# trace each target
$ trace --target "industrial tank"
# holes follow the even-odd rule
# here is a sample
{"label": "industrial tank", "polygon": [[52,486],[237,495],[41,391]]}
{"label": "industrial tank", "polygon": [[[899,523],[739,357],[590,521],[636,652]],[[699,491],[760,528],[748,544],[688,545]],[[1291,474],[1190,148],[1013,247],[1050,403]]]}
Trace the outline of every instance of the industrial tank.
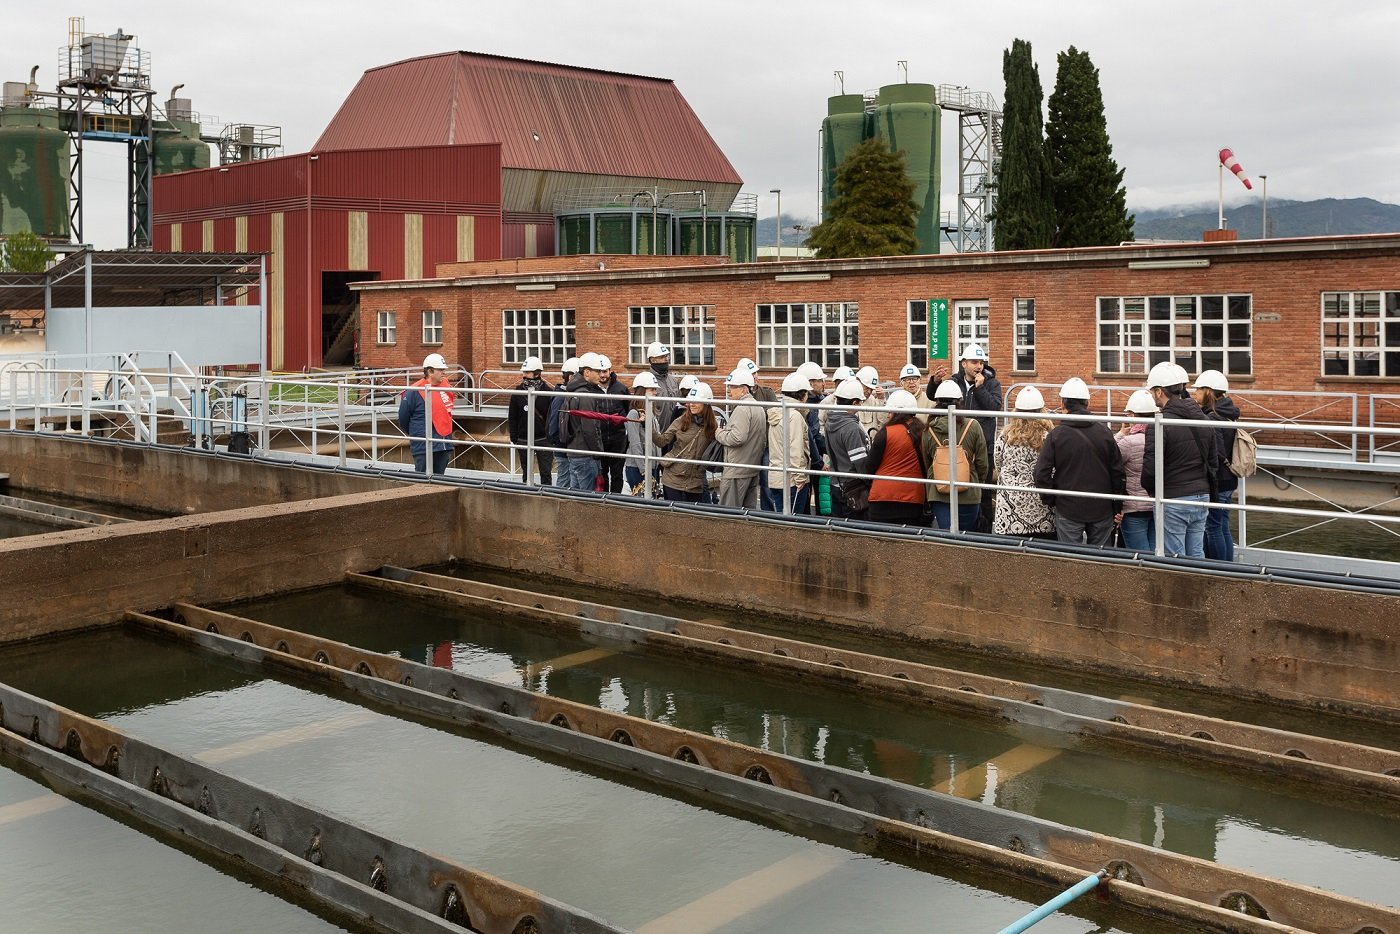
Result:
{"label": "industrial tank", "polygon": [[70,136],[60,128],[57,110],[20,106],[0,107],[0,236],[29,230],[50,240],[67,240],[70,235],[69,214]]}
{"label": "industrial tank", "polygon": [[210,147],[200,139],[200,124],[196,122],[172,119],[167,126],[174,132],[168,132],[165,127],[158,127],[152,144],[154,163],[153,170],[155,175],[164,175],[197,169],[207,169],[211,166]]}
{"label": "industrial tank", "polygon": [[865,113],[863,96],[859,94],[843,94],[828,98],[828,115],[822,123],[822,203],[824,212],[835,196],[834,188],[837,170],[847,153],[870,135],[869,116]]}
{"label": "industrial tank", "polygon": [[676,215],[678,255],[725,255],[735,262],[754,262],[756,258],[756,217],[753,213],[724,211],[712,212],[686,212]]}
{"label": "industrial tank", "polygon": [[880,88],[874,127],[875,132],[886,141],[891,151],[903,150],[906,155],[906,176],[915,184],[914,201],[919,207],[916,231],[919,253],[932,254],[939,252],[939,191],[940,171],[939,167],[941,111],[937,105],[934,85],[904,82]]}
{"label": "industrial tank", "polygon": [[[559,211],[555,214],[556,248],[559,255],[598,254],[627,255],[651,255],[655,244],[655,253],[666,255],[671,252],[670,232],[672,211],[659,209],[654,215],[650,207],[608,204],[589,208]],[[653,216],[656,223],[657,233],[653,237]]]}

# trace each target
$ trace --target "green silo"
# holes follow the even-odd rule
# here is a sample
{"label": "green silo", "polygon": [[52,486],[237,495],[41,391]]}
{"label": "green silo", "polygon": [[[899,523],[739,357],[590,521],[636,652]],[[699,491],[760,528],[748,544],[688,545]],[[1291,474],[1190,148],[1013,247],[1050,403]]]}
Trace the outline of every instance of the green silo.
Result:
{"label": "green silo", "polygon": [[210,168],[210,147],[200,139],[200,125],[196,122],[172,119],[168,123],[169,132],[166,127],[158,127],[153,141],[154,175],[164,175],[197,169]]}
{"label": "green silo", "polygon": [[870,118],[865,112],[863,95],[858,94],[845,94],[829,97],[828,102],[828,116],[824,119],[822,127],[822,207],[824,216],[835,195],[834,188],[837,169],[849,151],[871,135]]}
{"label": "green silo", "polygon": [[939,164],[941,109],[937,106],[934,85],[916,83],[887,85],[879,90],[879,101],[875,114],[875,132],[887,141],[891,151],[903,150],[906,155],[906,174],[915,185],[914,200],[919,206],[916,231],[919,253],[936,254],[940,249],[939,196],[940,170]]}
{"label": "green silo", "polygon": [[67,240],[70,236],[69,214],[70,138],[60,127],[57,110],[19,106],[0,108],[0,236],[29,230],[49,240]]}

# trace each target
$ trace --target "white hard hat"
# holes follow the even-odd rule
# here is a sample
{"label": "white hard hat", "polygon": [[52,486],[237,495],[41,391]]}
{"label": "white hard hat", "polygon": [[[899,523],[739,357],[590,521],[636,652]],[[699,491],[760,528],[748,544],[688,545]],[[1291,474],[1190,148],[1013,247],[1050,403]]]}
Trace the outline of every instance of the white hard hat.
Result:
{"label": "white hard hat", "polygon": [[1148,415],[1156,413],[1158,408],[1150,392],[1143,390],[1136,390],[1131,395],[1125,408],[1129,414]]}
{"label": "white hard hat", "polygon": [[526,372],[543,371],[543,365],[541,359],[537,356],[529,356],[521,365],[520,370],[522,373]]}
{"label": "white hard hat", "polygon": [[855,377],[855,372],[850,366],[842,365],[837,367],[833,374],[833,380],[839,384],[844,381]]}
{"label": "white hard hat", "polygon": [[646,355],[648,359],[658,357],[669,357],[671,353],[670,347],[658,341],[653,341],[647,348]]}
{"label": "white hard hat", "polygon": [[633,380],[631,387],[634,391],[648,389],[659,389],[659,384],[654,374],[648,372],[644,372],[637,375]]}
{"label": "white hard hat", "polygon": [[597,355],[600,370],[605,371],[611,371],[613,367],[610,358],[602,354]]}
{"label": "white hard hat", "polygon": [[699,382],[698,377],[693,374],[686,374],[679,379],[678,386],[681,394],[683,395]]}
{"label": "white hard hat", "polygon": [[1221,393],[1229,393],[1228,381],[1224,374],[1218,370],[1210,369],[1201,372],[1192,387],[1193,389],[1208,388]]}
{"label": "white hard hat", "polygon": [[760,367],[750,358],[741,358],[736,365],[735,369],[745,369],[752,373],[756,373]]}
{"label": "white hard hat", "polygon": [[579,357],[579,364],[580,370],[589,369],[600,371],[604,369],[601,356],[593,352],[586,352]]}
{"label": "white hard hat", "polygon": [[860,368],[855,374],[856,379],[863,385],[872,389],[878,387],[880,382],[878,372],[874,367],[866,365]]}
{"label": "white hard hat", "polygon": [[701,402],[713,399],[713,392],[710,386],[706,383],[697,380],[696,384],[690,388],[686,396],[687,400],[694,402]]}
{"label": "white hard hat", "polygon": [[1189,377],[1185,369],[1178,364],[1168,361],[1163,361],[1153,366],[1148,375],[1146,389],[1162,388],[1185,385],[1189,381]]}
{"label": "white hard hat", "polygon": [[422,365],[424,369],[430,368],[443,370],[447,369],[447,363],[441,354],[437,353],[430,353],[424,359]]}
{"label": "white hard hat", "polygon": [[963,398],[963,392],[957,383],[953,380],[949,379],[941,382],[936,389],[934,398],[940,400],[959,400]]}
{"label": "white hard hat", "polygon": [[914,410],[917,406],[917,402],[913,394],[903,389],[899,389],[891,392],[886,401],[886,405],[892,409],[903,410]]}
{"label": "white hard hat", "polygon": [[567,358],[562,367],[562,373],[578,374],[580,368],[580,361],[577,356]]}
{"label": "white hard hat", "polygon": [[918,367],[911,363],[905,365],[901,370],[899,376],[901,380],[908,378],[917,378],[921,377],[921,373]]}
{"label": "white hard hat", "polygon": [[841,381],[836,387],[834,394],[838,399],[855,400],[862,400],[865,394],[862,386],[854,377],[850,377]]}
{"label": "white hard hat", "polygon": [[781,387],[781,391],[785,393],[804,391],[810,391],[810,379],[798,372],[793,372],[784,377]]}
{"label": "white hard hat", "polygon": [[826,377],[825,372],[819,363],[809,360],[797,368],[796,372],[806,377],[811,381],[825,381]]}
{"label": "white hard hat", "polygon": [[1080,377],[1071,377],[1062,384],[1059,395],[1062,400],[1087,400],[1091,397],[1087,384]]}
{"label": "white hard hat", "polygon": [[988,355],[981,345],[976,343],[968,343],[963,349],[959,359],[962,360],[971,360],[988,361]]}
{"label": "white hard hat", "polygon": [[745,369],[741,368],[735,370],[729,374],[726,380],[726,385],[753,387],[755,383],[753,374]]}
{"label": "white hard hat", "polygon": [[1039,389],[1034,386],[1026,386],[1017,393],[1014,405],[1015,411],[1039,411],[1045,409],[1045,402],[1042,394]]}

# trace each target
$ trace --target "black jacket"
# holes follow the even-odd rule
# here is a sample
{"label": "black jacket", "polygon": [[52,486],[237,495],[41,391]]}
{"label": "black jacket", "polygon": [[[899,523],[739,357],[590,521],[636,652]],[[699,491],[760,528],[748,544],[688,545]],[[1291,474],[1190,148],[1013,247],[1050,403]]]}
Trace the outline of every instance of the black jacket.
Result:
{"label": "black jacket", "polygon": [[[1228,465],[1232,456],[1237,429],[1230,427],[1220,427],[1216,429],[1218,465],[1217,474],[1217,492],[1229,492],[1237,489],[1239,480],[1229,469]],[[1228,396],[1218,398],[1213,409],[1206,413],[1208,419],[1218,421],[1234,422],[1238,420],[1240,413],[1238,408]]]}
{"label": "black jacket", "polygon": [[[1163,425],[1164,497],[1173,498],[1212,492],[1218,468],[1217,439],[1215,430],[1201,430],[1182,425]],[[1157,429],[1149,424],[1145,433],[1146,441],[1141,478],[1144,489],[1148,495],[1156,495],[1155,453]],[[1172,398],[1162,410],[1163,418],[1206,421],[1206,415],[1195,401],[1189,398]]]}
{"label": "black jacket", "polygon": [[[959,386],[963,393],[963,399],[956,404],[959,410],[998,412],[1003,410],[1002,389],[994,368],[989,364],[984,364],[982,372],[984,379],[980,387],[968,380],[960,365],[951,379]],[[993,416],[976,418],[981,428],[989,452],[993,450],[998,420]],[[928,393],[931,400],[934,396],[936,386],[930,385]]]}
{"label": "black jacket", "polygon": [[[1035,485],[1043,490],[1072,491],[1126,495],[1126,476],[1119,447],[1111,431],[1102,422],[1063,422],[1045,437],[1034,472]],[[1040,492],[1041,499],[1060,516],[1078,522],[1096,522],[1113,516],[1121,506],[1120,500],[1097,499],[1070,496],[1063,493]]]}
{"label": "black jacket", "polygon": [[[602,391],[610,398],[600,403],[599,408],[602,412],[625,416],[630,408],[632,399],[629,387],[613,372],[601,386]],[[614,424],[610,422],[604,422],[602,431],[605,450],[615,453],[624,453],[627,449],[627,442],[625,424]]]}
{"label": "black jacket", "polygon": [[585,456],[591,452],[604,452],[602,420],[571,414],[572,411],[601,412],[603,392],[601,388],[587,381],[582,375],[578,375],[569,384],[565,391],[573,394],[565,400],[565,409],[559,413],[560,420],[569,419],[570,436],[566,446],[573,456]]}
{"label": "black jacket", "polygon": [[[528,397],[524,395],[515,395],[510,398],[508,410],[508,431],[511,442],[517,445],[527,445],[529,431],[526,413]],[[551,397],[537,395],[534,400],[534,442],[538,445],[547,444],[547,420],[552,401]],[[514,389],[523,392],[533,389],[538,392],[549,391],[550,387],[543,379],[527,379],[522,380]]]}

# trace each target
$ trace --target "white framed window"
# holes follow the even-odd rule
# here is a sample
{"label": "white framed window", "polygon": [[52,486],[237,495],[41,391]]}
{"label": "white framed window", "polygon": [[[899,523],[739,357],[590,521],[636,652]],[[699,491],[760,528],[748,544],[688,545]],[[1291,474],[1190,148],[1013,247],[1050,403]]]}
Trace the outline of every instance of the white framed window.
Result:
{"label": "white framed window", "polygon": [[377,316],[376,329],[377,343],[383,345],[396,343],[396,312],[390,311],[378,311]]}
{"label": "white framed window", "polygon": [[756,306],[756,361],[760,367],[795,368],[810,359],[829,369],[842,365],[856,366],[858,362],[858,302],[841,303],[806,303],[760,304]]}
{"label": "white framed window", "polygon": [[443,343],[443,319],[441,310],[424,310],[422,314],[422,344],[427,345],[439,344]]}
{"label": "white framed window", "polygon": [[684,305],[680,306],[629,306],[629,362],[636,367],[647,365],[646,347],[654,341],[659,341],[671,348],[671,363],[680,366],[715,366],[715,326],[710,305]]}
{"label": "white framed window", "polygon": [[561,365],[576,352],[575,308],[524,308],[520,309],[502,309],[502,361],[507,364],[523,362],[528,356],[539,356],[545,365]]}
{"label": "white framed window", "polygon": [[1035,324],[1036,302],[1033,298],[1019,298],[1013,300],[1013,370],[1026,372],[1034,371],[1036,367],[1035,346]]}
{"label": "white framed window", "polygon": [[1400,377],[1400,292],[1322,292],[1322,375],[1330,376]]}
{"label": "white framed window", "polygon": [[954,302],[954,332],[955,336],[953,352],[960,355],[967,343],[976,342],[991,356],[991,349],[989,345],[990,328],[989,321],[989,306],[987,300],[966,300]]}
{"label": "white framed window", "polygon": [[907,304],[907,330],[908,362],[924,370],[928,365],[928,300],[909,300]]}
{"label": "white framed window", "polygon": [[1105,297],[1097,298],[1097,345],[1100,372],[1132,374],[1145,373],[1157,362],[1174,361],[1191,373],[1213,368],[1230,375],[1252,374],[1252,295],[1212,295]]}

